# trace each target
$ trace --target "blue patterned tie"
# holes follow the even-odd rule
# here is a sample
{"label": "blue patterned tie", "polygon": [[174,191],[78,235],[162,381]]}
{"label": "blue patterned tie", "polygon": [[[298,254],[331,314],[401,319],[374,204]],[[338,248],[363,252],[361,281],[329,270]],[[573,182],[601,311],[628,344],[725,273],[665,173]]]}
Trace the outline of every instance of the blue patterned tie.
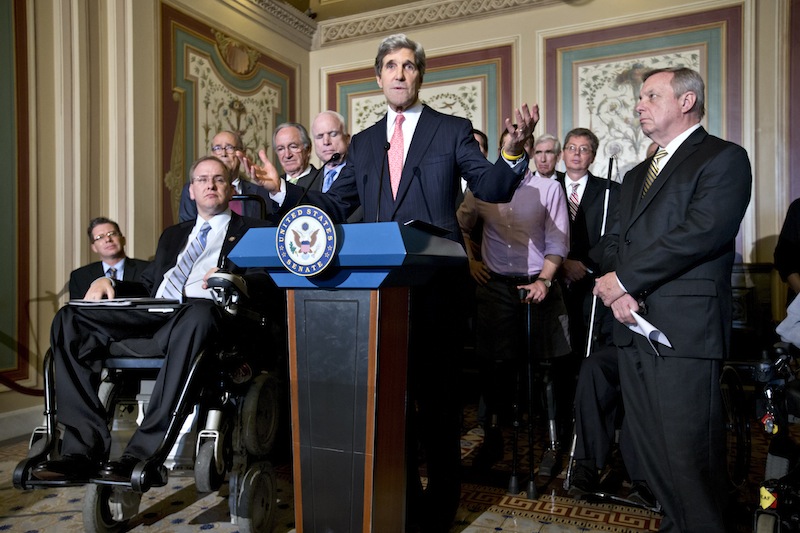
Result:
{"label": "blue patterned tie", "polygon": [[327,171],[324,179],[322,190],[323,193],[326,193],[330,188],[334,182],[334,178],[336,174],[336,169],[332,169]]}
{"label": "blue patterned tie", "polygon": [[185,285],[194,263],[206,247],[207,235],[211,228],[209,223],[205,222],[201,228],[196,238],[192,242],[173,271],[168,278],[163,293],[163,297],[169,299],[174,299],[182,302],[184,300],[183,293]]}
{"label": "blue patterned tie", "polygon": [[117,279],[116,273],[117,275],[117,269],[112,267],[108,268],[105,274],[106,276],[107,277],[113,280]]}

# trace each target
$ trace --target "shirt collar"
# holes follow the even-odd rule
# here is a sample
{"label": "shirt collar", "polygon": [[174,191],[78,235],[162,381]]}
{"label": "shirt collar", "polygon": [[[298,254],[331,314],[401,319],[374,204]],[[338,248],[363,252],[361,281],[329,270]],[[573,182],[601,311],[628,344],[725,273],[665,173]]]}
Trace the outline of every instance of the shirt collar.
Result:
{"label": "shirt collar", "polygon": [[[686,130],[682,133],[677,136],[664,147],[662,147],[667,153],[667,158],[672,155],[685,140],[696,130],[701,126],[699,122]],[[663,160],[661,166],[662,169],[665,162]]]}
{"label": "shirt collar", "polygon": [[[419,116],[421,114],[423,107],[422,103],[418,100],[415,104],[404,110],[402,114],[406,117],[413,115]],[[388,106],[387,119],[388,124],[393,125],[395,122],[398,113]]]}
{"label": "shirt collar", "polygon": [[122,258],[121,260],[114,264],[110,264],[102,260],[102,264],[104,273],[110,268],[116,268],[118,272],[121,268],[124,268],[125,258]]}
{"label": "shirt collar", "polygon": [[208,222],[215,233],[221,228],[223,229],[227,227],[231,219],[231,209],[227,208],[226,210],[214,216],[207,221],[198,215],[195,225],[191,233],[198,233],[205,222]]}

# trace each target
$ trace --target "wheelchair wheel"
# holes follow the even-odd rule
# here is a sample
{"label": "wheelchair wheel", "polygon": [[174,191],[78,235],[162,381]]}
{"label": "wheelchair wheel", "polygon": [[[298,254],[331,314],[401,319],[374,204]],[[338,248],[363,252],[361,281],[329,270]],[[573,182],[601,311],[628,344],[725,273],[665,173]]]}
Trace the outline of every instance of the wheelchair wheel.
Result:
{"label": "wheelchair wheel", "polygon": [[725,417],[728,477],[731,490],[736,491],[741,490],[747,481],[750,465],[751,446],[750,435],[750,427],[744,402],[744,393],[741,380],[735,368],[725,365],[720,378],[720,386],[723,402]]}
{"label": "wheelchair wheel", "polygon": [[276,480],[275,474],[271,463],[265,461],[255,463],[247,470],[238,486],[236,520],[240,533],[256,533],[272,531],[274,519],[277,495]]}
{"label": "wheelchair wheel", "polygon": [[769,513],[757,512],[755,522],[753,533],[778,533],[778,518],[773,514]]}
{"label": "wheelchair wheel", "polygon": [[124,531],[128,523],[128,520],[117,521],[113,516],[110,505],[110,500],[114,490],[112,486],[106,485],[88,484],[83,504],[83,520],[84,530],[88,533],[114,533]]}
{"label": "wheelchair wheel", "polygon": [[248,453],[257,457],[264,457],[272,451],[277,437],[279,422],[279,386],[276,378],[268,374],[261,374],[254,379],[245,396],[241,413],[241,418],[244,444]]}
{"label": "wheelchair wheel", "polygon": [[194,468],[196,488],[198,492],[204,493],[213,492],[219,489],[224,479],[225,473],[225,469],[224,460],[217,461],[215,454],[214,440],[209,440],[202,444],[196,458]]}

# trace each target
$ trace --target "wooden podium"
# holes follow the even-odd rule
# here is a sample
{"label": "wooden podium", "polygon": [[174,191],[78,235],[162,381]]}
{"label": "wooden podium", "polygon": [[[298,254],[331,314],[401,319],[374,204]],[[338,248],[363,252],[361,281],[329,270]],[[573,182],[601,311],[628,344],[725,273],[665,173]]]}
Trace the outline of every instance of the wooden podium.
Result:
{"label": "wooden podium", "polygon": [[287,289],[292,437],[296,528],[298,533],[404,532],[406,490],[405,444],[406,374],[409,314],[409,287],[425,283],[438,269],[462,264],[466,258],[459,244],[395,222],[336,226],[338,249],[333,263],[316,277],[304,277],[286,270],[276,252],[276,228],[251,228],[228,257],[239,267],[265,267],[277,285]]}

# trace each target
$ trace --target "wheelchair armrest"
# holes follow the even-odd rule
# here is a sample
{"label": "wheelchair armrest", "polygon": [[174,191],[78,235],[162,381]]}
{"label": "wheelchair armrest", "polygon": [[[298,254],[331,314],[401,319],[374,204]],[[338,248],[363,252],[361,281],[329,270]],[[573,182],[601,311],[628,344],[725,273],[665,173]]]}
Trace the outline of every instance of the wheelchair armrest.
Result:
{"label": "wheelchair armrest", "polygon": [[240,296],[249,297],[246,280],[241,276],[222,271],[217,271],[207,279],[209,288],[216,293],[228,293],[233,294],[238,293]]}
{"label": "wheelchair armrest", "polygon": [[245,308],[247,302],[249,298],[249,294],[246,281],[242,276],[223,271],[217,271],[208,278],[208,286],[211,291],[214,302],[232,316],[243,316],[257,323],[263,323],[264,319],[261,315]]}

